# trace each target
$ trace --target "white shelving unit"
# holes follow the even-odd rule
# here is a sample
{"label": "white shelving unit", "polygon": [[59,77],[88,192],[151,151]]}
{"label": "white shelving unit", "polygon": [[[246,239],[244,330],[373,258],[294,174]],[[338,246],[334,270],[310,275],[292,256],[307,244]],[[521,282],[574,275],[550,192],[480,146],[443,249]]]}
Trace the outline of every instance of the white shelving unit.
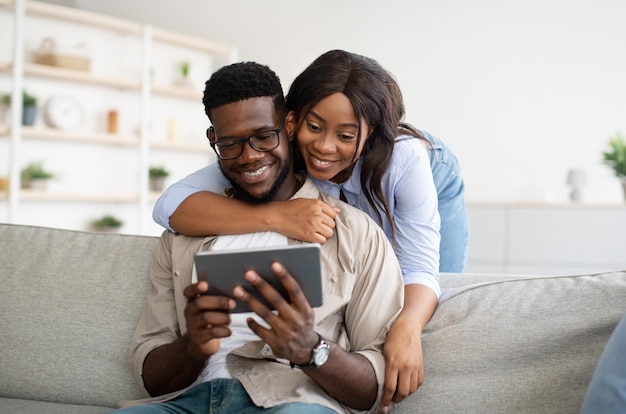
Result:
{"label": "white shelving unit", "polygon": [[[237,48],[135,22],[95,13],[35,1],[19,0],[0,0],[0,13],[12,16],[12,54],[0,55],[0,80],[10,85],[13,106],[10,121],[0,125],[0,148],[7,148],[9,189],[0,193],[0,222],[4,211],[7,222],[79,229],[86,229],[85,218],[61,224],[52,215],[49,222],[42,222],[41,216],[51,210],[90,210],[106,209],[107,213],[120,214],[125,222],[122,232],[145,234],[155,234],[150,213],[157,195],[148,191],[148,170],[150,165],[162,165],[172,172],[172,180],[192,171],[190,159],[202,157],[198,167],[210,162],[214,157],[204,135],[205,119],[201,102],[203,83],[213,71],[237,58]],[[42,122],[30,127],[21,126],[21,94],[24,89],[33,94],[33,84],[40,90],[53,90],[47,95],[76,94],[76,100],[83,100],[91,123],[79,130],[69,132],[51,128]],[[88,72],[34,63],[29,57],[35,42],[52,33],[63,41],[63,30],[67,30],[66,40],[92,36],[95,47],[89,49],[92,67]],[[45,191],[29,191],[20,189],[20,170],[32,156],[44,157],[43,162],[62,161],[64,185]],[[193,87],[175,84],[173,66],[182,57],[190,56],[191,66],[199,68]],[[126,120],[125,128],[114,134],[108,133],[96,114],[104,115],[113,105]],[[94,175],[92,185],[76,184],[80,177]],[[204,123],[180,134],[179,129],[198,122]],[[114,169],[116,178],[111,179],[102,171]],[[0,35],[10,34],[5,26]],[[40,115],[44,103],[38,102]],[[0,178],[6,173],[0,169]]]}

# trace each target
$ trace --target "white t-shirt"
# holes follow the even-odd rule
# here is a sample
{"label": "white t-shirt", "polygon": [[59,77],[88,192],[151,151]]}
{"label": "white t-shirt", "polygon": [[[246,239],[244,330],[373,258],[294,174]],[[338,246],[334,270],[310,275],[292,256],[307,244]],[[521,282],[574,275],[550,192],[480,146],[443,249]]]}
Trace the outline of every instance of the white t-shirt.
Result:
{"label": "white t-shirt", "polygon": [[[210,357],[207,365],[202,372],[203,382],[207,382],[219,378],[232,378],[228,370],[226,363],[226,357],[231,351],[259,338],[248,326],[246,322],[246,318],[253,317],[261,324],[267,326],[255,313],[251,312],[231,313],[231,321],[230,328],[232,333],[230,337],[222,338],[220,347],[218,352]],[[287,237],[278,233],[272,232],[260,232],[251,234],[235,235],[227,235],[216,237],[214,244],[210,247],[212,251],[223,250],[240,249],[250,247],[259,247],[282,246],[288,244]],[[194,265],[192,281],[197,283],[197,273]]]}

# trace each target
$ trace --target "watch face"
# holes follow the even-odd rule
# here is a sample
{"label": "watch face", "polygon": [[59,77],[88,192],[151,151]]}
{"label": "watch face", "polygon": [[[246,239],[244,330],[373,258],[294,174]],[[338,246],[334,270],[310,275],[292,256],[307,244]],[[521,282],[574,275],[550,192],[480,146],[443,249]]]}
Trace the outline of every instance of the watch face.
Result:
{"label": "watch face", "polygon": [[321,345],[315,350],[313,360],[313,364],[319,367],[320,366],[324,364],[327,360],[329,356],[330,350],[330,346],[329,348],[328,344],[324,343],[325,344]]}
{"label": "watch face", "polygon": [[51,127],[66,131],[73,131],[80,127],[82,120],[82,111],[78,102],[72,98],[65,96],[55,96],[48,100],[44,109],[44,115],[46,123]]}

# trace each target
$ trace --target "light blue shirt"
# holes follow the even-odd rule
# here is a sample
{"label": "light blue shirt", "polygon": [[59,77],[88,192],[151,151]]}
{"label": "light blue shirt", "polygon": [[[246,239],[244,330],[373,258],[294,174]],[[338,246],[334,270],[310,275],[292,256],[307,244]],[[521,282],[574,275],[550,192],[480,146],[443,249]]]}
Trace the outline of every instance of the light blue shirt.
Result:
{"label": "light blue shirt", "polygon": [[[407,136],[397,138],[389,168],[382,178],[382,189],[389,205],[389,210],[394,220],[396,233],[393,246],[401,267],[405,284],[421,284],[429,287],[440,296],[439,277],[440,217],[438,210],[438,201],[428,154],[420,140]],[[221,195],[230,184],[215,162],[195,172],[169,187],[158,199],[153,210],[153,219],[161,225],[171,230],[169,218],[184,199],[199,191],[210,191]],[[365,212],[377,222],[375,211],[370,205],[362,190],[360,179],[362,158],[356,162],[352,175],[346,182],[339,184],[310,177],[321,191],[338,198],[342,189],[348,203]],[[391,241],[391,223],[381,211],[381,226],[387,236]]]}

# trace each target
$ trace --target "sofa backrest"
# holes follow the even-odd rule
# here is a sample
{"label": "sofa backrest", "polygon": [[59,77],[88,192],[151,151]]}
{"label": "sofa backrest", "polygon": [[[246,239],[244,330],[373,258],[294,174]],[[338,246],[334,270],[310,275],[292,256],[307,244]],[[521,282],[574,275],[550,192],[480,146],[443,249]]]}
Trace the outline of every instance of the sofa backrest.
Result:
{"label": "sofa backrest", "polygon": [[555,414],[578,413],[594,370],[608,338],[626,310],[626,270],[606,273],[556,276],[441,274],[442,295],[439,306],[424,331],[422,342],[425,370],[425,383],[397,407],[393,414],[434,413],[478,413]]}
{"label": "sofa backrest", "polygon": [[0,397],[8,397],[79,404],[115,407],[120,400],[140,398],[142,395],[130,371],[128,360],[128,347],[144,302],[149,280],[149,272],[159,238],[151,237],[94,233],[15,225],[0,224],[0,362]]}

